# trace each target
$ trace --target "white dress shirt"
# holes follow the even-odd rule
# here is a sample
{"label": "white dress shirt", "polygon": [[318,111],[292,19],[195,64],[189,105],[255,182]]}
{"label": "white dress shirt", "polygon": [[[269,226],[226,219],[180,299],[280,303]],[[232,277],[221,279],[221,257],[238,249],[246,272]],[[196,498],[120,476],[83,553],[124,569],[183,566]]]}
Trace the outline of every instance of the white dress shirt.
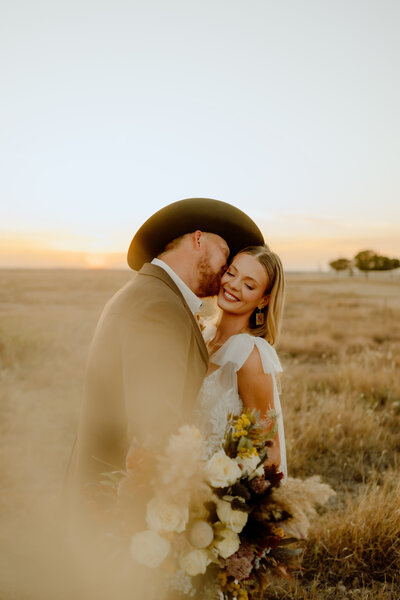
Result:
{"label": "white dress shirt", "polygon": [[151,262],[151,263],[164,269],[178,287],[191,311],[195,317],[201,310],[203,306],[202,302],[194,293],[182,280],[174,271],[170,266],[163,261],[155,257]]}

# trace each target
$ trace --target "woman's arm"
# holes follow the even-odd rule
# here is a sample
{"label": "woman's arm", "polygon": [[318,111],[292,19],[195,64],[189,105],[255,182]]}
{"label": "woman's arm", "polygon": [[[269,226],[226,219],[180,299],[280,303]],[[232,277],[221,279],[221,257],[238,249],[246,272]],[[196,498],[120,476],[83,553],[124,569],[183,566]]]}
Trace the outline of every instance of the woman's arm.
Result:
{"label": "woman's arm", "polygon": [[[269,410],[275,410],[273,394],[273,380],[271,374],[265,374],[258,349],[255,346],[247,360],[238,372],[238,388],[239,394],[245,408],[252,410],[253,409],[260,411],[261,418],[265,417]],[[279,467],[281,461],[279,439],[278,431],[272,440],[272,445],[269,450],[269,455],[265,464],[273,464]],[[270,431],[274,424],[270,421],[265,428],[265,432]]]}

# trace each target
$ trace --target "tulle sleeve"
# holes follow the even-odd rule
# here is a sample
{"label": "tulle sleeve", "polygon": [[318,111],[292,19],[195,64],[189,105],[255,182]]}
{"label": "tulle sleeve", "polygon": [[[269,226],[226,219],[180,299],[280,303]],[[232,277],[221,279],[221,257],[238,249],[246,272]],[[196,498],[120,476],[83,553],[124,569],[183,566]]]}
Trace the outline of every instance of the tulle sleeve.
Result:
{"label": "tulle sleeve", "polygon": [[262,338],[253,336],[249,334],[244,333],[232,336],[211,358],[211,362],[217,365],[223,366],[228,363],[232,363],[236,372],[240,369],[249,357],[255,346],[258,348],[263,366],[264,373],[275,374],[283,371],[279,359],[275,350],[267,341]]}

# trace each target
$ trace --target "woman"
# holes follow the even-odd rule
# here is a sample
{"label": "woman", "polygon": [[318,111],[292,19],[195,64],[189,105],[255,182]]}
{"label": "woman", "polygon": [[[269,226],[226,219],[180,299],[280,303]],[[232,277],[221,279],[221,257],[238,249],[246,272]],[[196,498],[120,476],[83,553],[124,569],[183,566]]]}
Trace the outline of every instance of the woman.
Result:
{"label": "woman", "polygon": [[203,383],[198,399],[197,418],[211,454],[219,448],[224,435],[228,414],[239,414],[243,408],[259,410],[262,418],[272,409],[278,413],[278,431],[274,438],[267,463],[279,465],[282,472],[287,476],[286,455],[283,422],[276,379],[275,375],[283,370],[273,347],[278,338],[282,316],[284,300],[284,280],[282,264],[278,256],[264,246],[246,248],[236,255],[222,278],[217,303],[222,312],[217,327],[207,327],[204,332],[210,358],[208,374]]}

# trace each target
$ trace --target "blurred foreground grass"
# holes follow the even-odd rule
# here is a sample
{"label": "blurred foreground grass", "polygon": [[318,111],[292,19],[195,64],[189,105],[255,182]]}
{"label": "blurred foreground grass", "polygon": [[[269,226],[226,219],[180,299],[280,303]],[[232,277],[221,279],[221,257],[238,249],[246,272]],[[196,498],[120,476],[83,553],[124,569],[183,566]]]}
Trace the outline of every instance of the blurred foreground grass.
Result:
{"label": "blurred foreground grass", "polygon": [[[282,380],[282,401],[287,438],[289,472],[300,477],[318,474],[336,489],[337,495],[315,524],[300,576],[293,583],[277,582],[267,593],[266,598],[286,598],[296,600],[328,600],[332,598],[383,599],[400,598],[400,376],[400,284],[388,279],[368,281],[364,279],[290,275],[283,334],[278,351],[285,370]],[[65,568],[62,551],[54,552],[58,544],[57,499],[77,424],[86,356],[96,322],[107,299],[133,275],[128,271],[46,271],[2,270],[0,274],[0,426],[1,435],[0,554],[0,600],[56,600],[78,598],[63,582]]]}

